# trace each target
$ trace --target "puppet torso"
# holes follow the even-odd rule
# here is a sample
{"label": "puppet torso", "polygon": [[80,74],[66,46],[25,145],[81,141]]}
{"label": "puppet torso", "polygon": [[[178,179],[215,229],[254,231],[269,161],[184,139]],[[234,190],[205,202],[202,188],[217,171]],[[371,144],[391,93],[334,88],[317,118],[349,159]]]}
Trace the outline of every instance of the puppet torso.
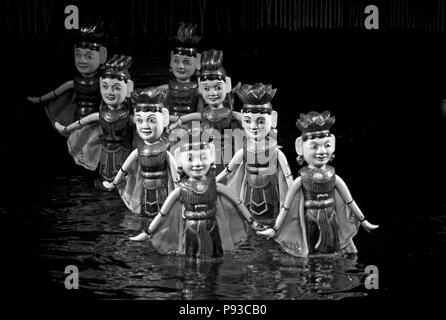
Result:
{"label": "puppet torso", "polygon": [[221,256],[223,253],[217,220],[216,219],[216,199],[217,193],[215,179],[207,176],[204,181],[191,181],[187,179],[183,179],[180,183],[180,196],[185,208],[183,215],[185,219],[185,254],[190,257],[200,258],[215,257]]}
{"label": "puppet torso", "polygon": [[170,115],[176,115],[180,116],[186,114],[188,114],[197,111],[198,98],[197,94],[198,84],[195,82],[181,83],[174,80],[170,80],[168,86],[168,92],[164,104],[169,111]]}
{"label": "puppet torso", "polygon": [[124,144],[130,147],[130,135],[131,131],[130,118],[131,114],[130,109],[126,104],[120,109],[112,109],[108,108],[105,104],[101,104],[99,115],[99,119],[103,132],[103,141],[108,144],[117,144],[115,143]]}
{"label": "puppet torso", "polygon": [[141,195],[141,211],[152,217],[158,213],[168,194],[168,156],[167,151],[168,145],[164,140],[160,140],[156,143],[151,145],[144,144],[138,148],[138,160],[141,170],[141,176],[144,189]]}
{"label": "puppet torso", "polygon": [[302,183],[305,199],[304,205],[305,211],[305,219],[308,247],[310,253],[333,253],[340,250],[338,232],[339,228],[336,220],[335,203],[333,197],[336,177],[334,168],[329,165],[324,169],[304,167],[299,172],[302,179]]}
{"label": "puppet torso", "polygon": [[267,224],[272,223],[278,213],[280,200],[278,187],[277,166],[277,160],[278,154],[275,142],[268,141],[265,148],[265,143],[258,144],[244,147],[244,162],[246,166],[246,177],[247,185],[244,199],[245,203],[257,221]]}
{"label": "puppet torso", "polygon": [[99,75],[94,75],[93,77],[87,78],[80,76],[76,76],[74,79],[74,88],[76,92],[75,103],[77,107],[77,113],[80,119],[90,114],[98,111],[102,100],[100,92],[99,79]]}

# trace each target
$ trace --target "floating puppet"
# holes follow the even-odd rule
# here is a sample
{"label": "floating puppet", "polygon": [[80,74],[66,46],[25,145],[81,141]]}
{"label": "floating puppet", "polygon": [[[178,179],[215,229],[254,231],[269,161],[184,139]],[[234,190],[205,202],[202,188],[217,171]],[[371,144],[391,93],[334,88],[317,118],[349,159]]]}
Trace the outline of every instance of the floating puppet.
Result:
{"label": "floating puppet", "polygon": [[201,38],[195,35],[196,26],[182,24],[179,29],[175,41],[175,46],[171,52],[170,63],[170,70],[173,77],[167,85],[160,86],[159,88],[167,91],[167,95],[163,105],[169,110],[170,118],[176,120],[179,116],[199,111],[198,102],[198,85],[195,79],[195,75],[200,69],[200,61],[201,57],[197,50],[197,44]]}
{"label": "floating puppet", "polygon": [[[112,182],[103,181],[104,187],[111,190],[117,186],[123,201],[132,212],[153,218],[160,210],[169,193],[174,190],[174,183],[178,183],[177,165],[173,156],[168,150],[169,144],[163,133],[169,124],[169,112],[163,105],[165,92],[152,87],[146,89],[138,89],[131,93],[134,112],[134,120],[137,132],[143,143],[131,153]],[[126,176],[125,185],[119,183],[124,176]]]}
{"label": "floating puppet", "polygon": [[271,101],[277,91],[269,85],[258,84],[250,85],[244,84],[237,93],[244,104],[242,110],[243,127],[246,135],[246,140],[242,149],[237,151],[227,167],[217,176],[217,183],[227,176],[227,186],[243,199],[245,204],[253,215],[256,221],[266,224],[272,224],[278,215],[280,207],[291,184],[293,179],[286,157],[280,150],[275,139],[270,136],[277,124],[277,112],[272,110]]}
{"label": "floating puppet", "polygon": [[142,241],[150,238],[153,245],[161,254],[177,254],[197,258],[208,258],[221,256],[224,251],[232,251],[247,238],[246,219],[255,231],[264,229],[261,225],[257,224],[241,200],[237,199],[235,195],[225,186],[215,182],[214,176],[207,174],[215,159],[214,155],[215,147],[207,142],[197,141],[182,143],[180,148],[175,150],[175,158],[186,175],[179,183],[179,187],[169,194],[159,213],[151,223],[147,231],[129,239],[136,241]]}
{"label": "floating puppet", "polygon": [[290,254],[306,257],[310,254],[329,254],[338,252],[353,253],[358,252],[352,240],[357,232],[360,223],[368,232],[379,227],[368,222],[352,197],[344,181],[335,174],[334,168],[326,164],[332,159],[335,149],[335,136],[329,132],[335,120],[328,111],[322,113],[312,112],[305,114],[301,114],[296,125],[302,133],[296,140],[296,149],[299,163],[303,158],[308,165],[299,170],[299,176],[292,184],[287,194],[279,215],[273,228],[258,233],[270,237],[275,236],[275,240]]}
{"label": "floating puppet", "polygon": [[201,128],[213,143],[216,148],[216,174],[220,173],[229,163],[236,151],[242,148],[243,141],[242,122],[242,117],[240,113],[232,110],[232,91],[231,79],[227,74],[222,65],[223,55],[223,51],[217,50],[212,50],[203,52],[201,72],[199,79],[199,91],[204,101],[204,106],[201,112],[197,112],[181,116],[178,121],[178,125],[184,124],[193,121],[201,121]]}
{"label": "floating puppet", "polygon": [[[103,23],[88,24],[80,28],[77,41],[74,47],[74,59],[76,68],[79,73],[74,79],[69,81],[52,91],[40,97],[28,97],[28,100],[34,103],[50,102],[46,106],[46,112],[50,120],[53,125],[57,122],[65,126],[67,126],[75,121],[93,113],[98,112],[101,101],[101,96],[99,86],[100,66],[104,64],[107,58],[107,50],[103,42],[104,36]],[[61,134],[68,135],[66,131]]]}
{"label": "floating puppet", "polygon": [[119,56],[116,55],[105,64],[104,71],[100,79],[100,91],[103,100],[98,112],[93,113],[65,127],[59,123],[54,124],[60,132],[72,132],[68,140],[68,148],[76,163],[90,170],[96,170],[99,165],[99,173],[104,181],[112,181],[132,149],[132,109],[128,99],[133,89],[133,85],[128,69],[132,62],[132,57],[123,55]]}

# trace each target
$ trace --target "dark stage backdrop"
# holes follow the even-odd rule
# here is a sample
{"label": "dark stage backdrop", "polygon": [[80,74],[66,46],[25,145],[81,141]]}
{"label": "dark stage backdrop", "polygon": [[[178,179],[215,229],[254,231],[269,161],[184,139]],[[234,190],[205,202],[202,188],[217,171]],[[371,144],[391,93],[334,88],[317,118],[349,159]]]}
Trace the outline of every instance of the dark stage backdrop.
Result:
{"label": "dark stage backdrop", "polygon": [[[7,82],[3,92],[7,96],[2,109],[0,132],[0,145],[3,156],[2,173],[4,190],[0,199],[0,207],[10,209],[25,201],[31,202],[39,196],[38,185],[59,176],[82,175],[86,172],[75,165],[66,150],[66,141],[56,133],[49,123],[42,107],[28,103],[25,96],[46,93],[71,78],[75,72],[72,59],[72,44],[64,27],[64,7],[70,3],[79,6],[81,24],[90,18],[101,17],[108,22],[110,34],[109,53],[125,53],[135,57],[130,71],[137,87],[167,83],[170,46],[168,38],[174,35],[180,22],[197,23],[202,34],[201,50],[215,48],[224,50],[224,66],[234,83],[270,83],[278,90],[272,104],[279,113],[279,141],[296,177],[298,167],[295,161],[294,141],[299,133],[294,123],[301,112],[330,110],[337,118],[334,128],[337,139],[336,159],[333,165],[349,186],[357,202],[374,217],[373,222],[385,225],[386,218],[381,211],[383,207],[403,221],[406,216],[438,216],[445,213],[443,139],[445,120],[441,113],[441,100],[446,98],[445,15],[446,2],[438,0],[415,3],[404,0],[376,1],[349,0],[287,1],[262,0],[222,1],[188,0],[177,3],[169,0],[151,1],[131,1],[112,6],[100,1],[1,1],[0,21],[4,52],[2,79]],[[372,3],[379,8],[379,30],[366,30],[363,25],[365,17],[364,8]],[[4,236],[9,238],[24,227],[19,217],[9,217],[5,225],[12,226]],[[386,233],[400,232],[397,225]],[[436,263],[445,259],[435,255]],[[240,102],[236,100],[236,110],[240,109]],[[426,232],[427,237],[435,234]]]}

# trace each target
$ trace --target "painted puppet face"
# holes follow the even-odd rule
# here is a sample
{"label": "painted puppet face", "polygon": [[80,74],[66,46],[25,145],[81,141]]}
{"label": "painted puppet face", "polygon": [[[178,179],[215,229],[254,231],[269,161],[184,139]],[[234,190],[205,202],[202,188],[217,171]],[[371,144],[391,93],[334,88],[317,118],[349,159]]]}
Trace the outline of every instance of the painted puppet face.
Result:
{"label": "painted puppet face", "polygon": [[323,138],[319,138],[309,139],[303,142],[302,150],[303,152],[303,156],[306,162],[311,166],[317,167],[321,167],[327,164],[332,156],[335,149],[334,137],[325,137]]}
{"label": "painted puppet face", "polygon": [[164,126],[163,113],[159,112],[136,112],[134,116],[134,123],[135,121],[137,131],[140,137],[145,141],[150,141],[148,142],[156,141],[160,137],[163,132]]}
{"label": "painted puppet face", "polygon": [[248,138],[259,140],[263,140],[267,136],[270,131],[272,127],[272,121],[271,116],[267,113],[254,113],[248,112],[246,113],[242,113],[243,120],[242,125],[245,131]]}
{"label": "painted puppet face", "polygon": [[205,102],[210,105],[215,106],[222,104],[227,94],[226,83],[221,80],[214,80],[210,81],[200,81],[200,91]]}
{"label": "painted puppet face", "polygon": [[108,105],[112,107],[119,107],[128,95],[128,85],[125,81],[121,81],[117,79],[105,78],[100,78],[100,89],[103,101]]}
{"label": "painted puppet face", "polygon": [[181,81],[187,81],[193,76],[196,71],[196,63],[195,58],[186,55],[172,54],[170,64],[173,73],[175,78]]}
{"label": "painted puppet face", "polygon": [[205,176],[209,170],[212,162],[212,156],[211,152],[212,152],[210,148],[204,148],[206,149],[193,150],[185,151],[181,152],[180,158],[182,167],[184,172],[191,178],[198,180]]}
{"label": "painted puppet face", "polygon": [[74,53],[75,64],[77,71],[83,75],[88,75],[94,73],[98,68],[100,64],[100,55],[99,51],[93,50],[86,48],[75,48]]}

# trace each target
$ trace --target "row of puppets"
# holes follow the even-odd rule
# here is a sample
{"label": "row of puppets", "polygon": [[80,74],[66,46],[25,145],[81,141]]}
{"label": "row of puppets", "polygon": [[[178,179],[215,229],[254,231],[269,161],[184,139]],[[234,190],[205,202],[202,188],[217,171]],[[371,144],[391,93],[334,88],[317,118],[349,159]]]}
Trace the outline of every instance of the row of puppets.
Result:
{"label": "row of puppets", "polygon": [[[271,85],[255,84],[232,87],[231,80],[222,65],[223,51],[213,50],[198,53],[196,48],[198,40],[194,27],[181,25],[176,36],[177,44],[171,52],[170,69],[172,77],[167,85],[139,89],[135,89],[129,71],[132,61],[131,56],[115,55],[107,61],[107,50],[101,40],[104,34],[102,24],[85,25],[79,31],[79,38],[74,47],[74,58],[78,76],[41,97],[28,97],[32,103],[44,103],[47,114],[55,128],[67,138],[68,150],[77,164],[91,170],[97,170],[107,190],[117,189],[125,204],[132,212],[146,217],[142,232],[129,239],[136,241],[149,240],[161,254],[179,254],[197,258],[219,257],[226,251],[232,251],[247,238],[250,225],[258,234],[276,240],[287,253],[303,257],[315,254],[353,254],[358,252],[352,240],[361,224],[368,232],[378,227],[368,222],[352,197],[345,183],[328,163],[332,159],[335,148],[335,136],[329,132],[336,119],[329,112],[301,114],[296,124],[301,133],[295,144],[299,162],[306,163],[294,181],[285,155],[279,149],[276,139],[277,113],[273,110],[272,101],[276,91]],[[241,112],[233,111],[234,92],[243,104]]]}

